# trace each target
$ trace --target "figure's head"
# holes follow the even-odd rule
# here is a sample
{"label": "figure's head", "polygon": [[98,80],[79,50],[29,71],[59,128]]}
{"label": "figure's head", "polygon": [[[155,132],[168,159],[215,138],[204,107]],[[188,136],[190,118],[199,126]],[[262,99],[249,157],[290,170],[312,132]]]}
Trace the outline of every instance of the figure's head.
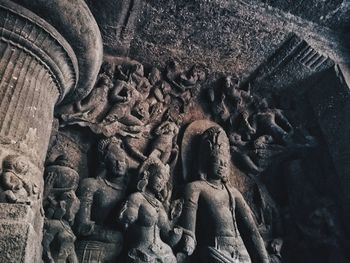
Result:
{"label": "figure's head", "polygon": [[64,218],[65,219],[71,224],[73,224],[75,217],[75,216],[79,209],[80,205],[80,201],[73,190],[72,190],[64,192],[61,196],[60,201],[60,202],[64,202],[64,207],[65,211]]}
{"label": "figure's head", "polygon": [[273,239],[270,243],[269,246],[269,250],[271,254],[280,254],[283,244],[283,240],[280,238],[275,238],[277,239]]}
{"label": "figure's head", "polygon": [[202,140],[200,149],[200,153],[202,157],[201,164],[202,169],[201,176],[205,178],[202,179],[220,179],[224,182],[228,180],[229,176],[229,168],[230,158],[229,143],[228,138],[224,130],[218,127],[211,127],[205,131],[202,135]]}
{"label": "figure's head", "polygon": [[5,157],[3,161],[3,170],[6,171],[12,171],[19,174],[25,174],[28,172],[29,168],[29,164],[25,157],[18,155],[9,155]]}
{"label": "figure's head", "polygon": [[258,104],[258,110],[267,110],[269,106],[267,101],[266,99],[262,99]]}
{"label": "figure's head", "polygon": [[149,104],[147,101],[143,101],[134,106],[133,113],[137,117],[143,121],[144,120],[148,120],[150,115],[149,112]]}
{"label": "figure's head", "polygon": [[139,191],[148,191],[158,196],[164,191],[168,181],[170,177],[170,169],[168,165],[164,165],[159,159],[151,159],[146,161],[147,162],[143,167],[141,173],[141,178],[138,183],[137,187]]}
{"label": "figure's head", "polygon": [[105,166],[107,170],[107,177],[111,178],[125,176],[128,165],[125,151],[122,147],[122,141],[118,139],[113,137],[113,138],[101,140],[98,147],[101,159]]}
{"label": "figure's head", "polygon": [[148,79],[151,85],[155,85],[157,82],[161,80],[161,75],[160,71],[156,68],[152,68],[151,72],[149,74]]}
{"label": "figure's head", "polygon": [[224,87],[227,88],[235,88],[239,86],[240,82],[237,76],[226,76],[224,79]]}
{"label": "figure's head", "polygon": [[106,75],[110,78],[112,78],[114,74],[114,66],[113,64],[108,62],[104,62],[101,66],[100,73],[104,75]]}
{"label": "figure's head", "polygon": [[138,64],[133,65],[132,68],[132,72],[141,76],[144,76],[144,68],[142,64],[136,63]]}
{"label": "figure's head", "polygon": [[107,86],[111,86],[113,83],[110,77],[106,75],[101,75],[97,86],[100,87]]}

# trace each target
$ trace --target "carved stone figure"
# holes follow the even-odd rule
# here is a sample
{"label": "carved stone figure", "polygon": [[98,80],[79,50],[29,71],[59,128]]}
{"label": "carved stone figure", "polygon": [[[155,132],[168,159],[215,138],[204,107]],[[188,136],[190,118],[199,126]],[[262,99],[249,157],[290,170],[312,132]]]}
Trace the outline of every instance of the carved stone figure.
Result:
{"label": "carved stone figure", "polygon": [[[149,126],[144,126],[142,135],[141,135],[136,138],[127,138],[124,140],[125,146],[129,154],[138,161],[141,166],[147,163],[147,158],[158,158],[165,164],[169,163],[172,169],[176,163],[178,154],[178,148],[176,144],[177,135],[179,130],[177,126],[174,122],[169,121],[165,121],[158,126],[154,131],[154,136],[150,136],[151,132]],[[150,149],[146,151],[148,145]],[[149,142],[151,138],[153,141]]]}
{"label": "carved stone figure", "polygon": [[192,182],[186,187],[184,201],[184,207],[181,224],[184,228],[184,244],[183,251],[190,256],[195,251],[195,260],[202,262],[269,262],[267,253],[262,239],[255,224],[251,211],[241,194],[233,187],[228,184],[229,174],[229,165],[230,159],[228,139],[224,131],[218,127],[211,127],[202,134],[201,141],[199,165],[199,172],[201,180]]}
{"label": "carved stone figure", "polygon": [[5,203],[17,203],[31,205],[39,199],[39,187],[34,183],[30,181],[29,165],[28,161],[23,157],[19,155],[9,155],[4,158],[2,168],[0,190],[0,202]]}
{"label": "carved stone figure", "polygon": [[120,218],[121,222],[127,230],[128,262],[152,262],[175,263],[177,262],[173,253],[171,247],[178,243],[182,235],[182,228],[171,228],[171,224],[162,203],[164,199],[163,194],[164,189],[170,176],[169,171],[169,167],[164,165],[159,159],[153,159],[144,169],[141,175],[141,178],[137,186],[139,191],[129,196],[124,206],[121,211]]}
{"label": "carved stone figure", "polygon": [[152,149],[149,157],[156,157],[160,159],[164,164],[169,163],[170,160],[173,164],[177,161],[178,149],[176,143],[176,141],[179,130],[178,126],[173,122],[169,121],[165,121],[160,125],[156,128],[155,132],[156,138],[152,145]]}
{"label": "carved stone figure", "polygon": [[270,243],[268,248],[270,256],[270,263],[280,263],[282,262],[281,249],[283,244],[283,240],[279,238],[273,239]]}
{"label": "carved stone figure", "polygon": [[45,216],[43,242],[43,258],[45,262],[54,263],[63,263],[67,262],[72,263],[78,263],[77,254],[76,256],[74,243],[76,238],[71,228],[74,222],[75,216],[79,208],[80,202],[75,193],[78,185],[79,177],[78,173],[59,159],[54,164],[47,167],[45,171],[45,183],[44,202]]}
{"label": "carved stone figure", "polygon": [[125,153],[121,146],[121,141],[115,138],[103,139],[98,143],[99,155],[103,168],[96,178],[86,178],[81,181],[78,192],[78,196],[81,202],[81,206],[76,218],[77,232],[80,239],[78,246],[78,254],[80,262],[114,262],[122,249],[123,238],[121,233],[117,228],[115,220],[117,216],[118,205],[120,205],[125,195],[126,187],[126,174],[128,166]]}
{"label": "carved stone figure", "polygon": [[96,123],[100,122],[105,113],[108,108],[108,95],[110,91],[113,87],[113,70],[111,65],[107,63],[104,63],[101,68],[101,72],[98,80],[94,88],[90,93],[88,97],[82,101],[80,101],[75,104],[76,112],[74,113],[66,113],[61,115],[62,120],[67,123],[88,121],[86,122]]}
{"label": "carved stone figure", "polygon": [[136,64],[132,66],[132,70],[130,76],[130,80],[134,85],[137,91],[138,90],[140,92],[143,98],[147,98],[148,97],[152,86],[149,81],[144,75],[144,68],[142,64],[136,63],[138,64]]}
{"label": "carved stone figure", "polygon": [[257,111],[252,117],[252,127],[257,131],[258,136],[263,135],[271,135],[277,143],[284,144],[288,139],[289,134],[293,131],[293,128],[286,117],[284,115],[281,110],[274,108],[269,108],[268,104],[266,99],[262,99],[257,106]]}
{"label": "carved stone figure", "polygon": [[240,167],[238,168],[243,168],[243,170],[250,172],[248,173],[256,174],[261,172],[261,170],[253,160],[249,154],[249,141],[246,141],[242,140],[242,136],[235,132],[231,133],[229,138],[231,145],[231,150],[234,162],[235,160]]}

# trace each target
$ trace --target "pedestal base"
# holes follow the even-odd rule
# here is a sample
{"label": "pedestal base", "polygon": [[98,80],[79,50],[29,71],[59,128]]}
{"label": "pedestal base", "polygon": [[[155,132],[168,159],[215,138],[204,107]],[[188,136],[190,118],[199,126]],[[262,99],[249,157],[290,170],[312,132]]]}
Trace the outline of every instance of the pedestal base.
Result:
{"label": "pedestal base", "polygon": [[36,233],[30,223],[31,217],[31,210],[29,206],[17,204],[0,204],[0,245],[1,249],[0,254],[0,262],[13,263],[37,263],[41,262],[41,241],[42,239],[41,234]]}

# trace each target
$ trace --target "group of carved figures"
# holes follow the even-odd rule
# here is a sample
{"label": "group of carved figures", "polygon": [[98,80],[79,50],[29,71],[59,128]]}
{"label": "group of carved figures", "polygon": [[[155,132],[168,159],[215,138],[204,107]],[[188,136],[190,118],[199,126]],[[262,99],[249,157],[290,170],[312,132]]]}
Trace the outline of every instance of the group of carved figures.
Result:
{"label": "group of carved figures", "polygon": [[205,72],[194,66],[188,70],[183,70],[176,61],[170,61],[164,71],[160,72],[157,68],[148,69],[147,75],[142,64],[135,61],[125,61],[117,63],[105,63],[102,67],[96,86],[87,98],[75,104],[73,108],[69,110],[65,108],[61,117],[64,125],[68,125],[77,124],[84,127],[89,127],[94,133],[103,135],[109,137],[115,135],[125,137],[140,137],[140,134],[151,127],[154,123],[158,123],[164,117],[173,121],[178,122],[185,110],[194,94],[198,91],[199,83],[205,79]]}
{"label": "group of carved figures", "polygon": [[[315,139],[302,129],[295,130],[282,110],[270,106],[266,99],[259,96],[252,92],[249,83],[244,90],[238,78],[234,76],[226,76],[221,81],[218,87],[213,86],[208,91],[209,99],[211,103],[211,110],[216,120],[224,126],[229,135],[231,150],[233,157],[245,172],[252,174],[259,174],[265,170],[270,164],[273,157],[277,156],[286,151],[294,150],[307,147],[315,146]],[[295,138],[302,137],[302,141]]]}
{"label": "group of carved figures", "polygon": [[[260,174],[280,153],[316,145],[314,139],[304,131],[295,131],[281,110],[269,107],[267,101],[254,94],[249,89],[242,89],[238,80],[233,77],[225,77],[219,88],[209,88],[209,103],[214,117],[225,129],[210,121],[197,121],[187,127],[185,134],[192,138],[183,138],[181,159],[183,167],[189,164],[183,148],[193,148],[190,162],[192,175],[182,175],[183,185],[179,182],[176,167],[179,153],[177,142],[181,117],[198,93],[205,76],[204,71],[195,66],[188,70],[182,70],[176,62],[170,61],[162,73],[154,67],[146,71],[139,62],[128,62],[119,63],[104,63],[96,85],[87,98],[73,105],[60,109],[61,126],[76,125],[89,128],[98,138],[97,148],[96,175],[79,175],[69,159],[69,154],[64,154],[46,166],[44,193],[40,193],[38,186],[30,180],[29,163],[22,156],[10,155],[3,160],[1,177],[0,202],[25,204],[30,206],[43,200],[41,212],[45,215],[43,242],[43,262],[97,263],[122,262],[222,262],[230,263],[267,262],[282,263],[280,252],[283,240],[275,237],[262,238],[265,217],[273,217],[273,210],[264,200],[263,186],[257,187],[261,201],[258,205],[262,215],[253,214],[240,192],[230,185],[229,179],[232,175],[231,164],[231,153],[235,164],[250,174]],[[298,143],[294,137],[297,132],[302,133],[303,143]],[[191,140],[199,142],[196,146],[188,144]]]}
{"label": "group of carved figures", "polygon": [[229,140],[223,129],[217,126],[204,129],[200,136],[200,150],[198,164],[199,179],[187,184],[181,198],[170,202],[171,190],[168,183],[172,180],[169,165],[163,162],[158,154],[151,154],[139,167],[136,189],[130,192],[127,185],[130,180],[127,157],[122,145],[122,141],[114,137],[100,140],[98,147],[101,163],[100,172],[96,177],[81,179],[78,188],[79,177],[64,158],[60,158],[46,168],[44,201],[45,217],[45,227],[43,244],[45,262],[117,262],[124,259],[128,262],[185,262],[192,255],[191,262],[269,262],[269,257],[254,220],[250,209],[240,193],[229,184],[230,170]]}

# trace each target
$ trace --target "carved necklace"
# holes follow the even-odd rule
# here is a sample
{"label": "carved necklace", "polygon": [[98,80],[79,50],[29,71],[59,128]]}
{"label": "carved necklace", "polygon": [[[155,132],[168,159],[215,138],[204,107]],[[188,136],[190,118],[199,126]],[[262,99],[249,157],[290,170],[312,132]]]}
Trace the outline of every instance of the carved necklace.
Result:
{"label": "carved necklace", "polygon": [[123,187],[118,185],[115,183],[113,183],[104,178],[100,178],[105,182],[105,184],[116,190],[124,190],[124,189]]}
{"label": "carved necklace", "polygon": [[218,185],[208,182],[210,181],[205,180],[206,183],[210,186],[215,189],[222,190],[224,189],[224,185],[221,183]]}
{"label": "carved necklace", "polygon": [[141,192],[144,197],[149,204],[154,207],[158,214],[160,206],[159,204],[159,201],[153,196],[148,193],[144,192]]}

